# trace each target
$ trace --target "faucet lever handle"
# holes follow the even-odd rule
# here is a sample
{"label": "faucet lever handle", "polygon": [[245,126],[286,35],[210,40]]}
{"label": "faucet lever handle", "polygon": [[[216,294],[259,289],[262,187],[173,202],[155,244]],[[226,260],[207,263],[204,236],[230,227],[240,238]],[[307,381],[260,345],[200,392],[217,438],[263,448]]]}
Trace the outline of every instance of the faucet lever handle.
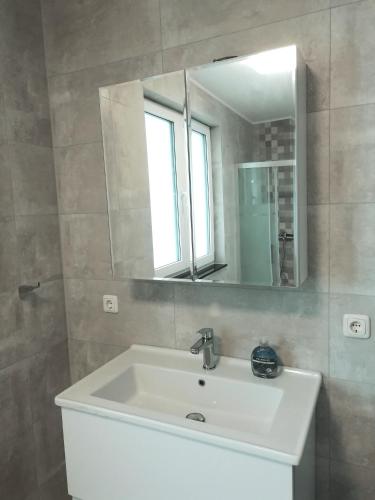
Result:
{"label": "faucet lever handle", "polygon": [[209,328],[207,327],[205,328],[201,328],[197,333],[201,335],[204,341],[205,340],[210,340],[214,337],[214,333],[213,328]]}

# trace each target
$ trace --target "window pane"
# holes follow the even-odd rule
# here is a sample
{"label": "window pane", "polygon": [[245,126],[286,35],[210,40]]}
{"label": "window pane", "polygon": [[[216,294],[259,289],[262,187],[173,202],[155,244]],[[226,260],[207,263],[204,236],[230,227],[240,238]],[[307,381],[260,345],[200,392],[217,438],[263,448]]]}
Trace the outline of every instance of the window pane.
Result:
{"label": "window pane", "polygon": [[194,230],[195,257],[198,258],[208,255],[210,250],[210,222],[209,199],[208,169],[206,136],[200,132],[192,131],[192,142],[191,146],[192,150],[192,188],[193,208]]}
{"label": "window pane", "polygon": [[172,122],[145,112],[147,148],[150,191],[154,261],[155,269],[180,261],[180,247],[178,217],[178,209],[174,144],[174,126]]}

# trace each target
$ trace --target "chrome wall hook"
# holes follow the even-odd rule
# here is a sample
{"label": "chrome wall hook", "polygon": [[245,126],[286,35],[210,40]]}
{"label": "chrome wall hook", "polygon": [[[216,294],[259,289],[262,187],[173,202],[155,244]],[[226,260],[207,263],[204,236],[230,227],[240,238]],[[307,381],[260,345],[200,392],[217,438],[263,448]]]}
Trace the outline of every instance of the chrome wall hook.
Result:
{"label": "chrome wall hook", "polygon": [[35,283],[27,285],[22,285],[18,287],[18,291],[20,299],[22,299],[30,293],[36,289],[40,288],[40,282],[36,282],[38,283]]}

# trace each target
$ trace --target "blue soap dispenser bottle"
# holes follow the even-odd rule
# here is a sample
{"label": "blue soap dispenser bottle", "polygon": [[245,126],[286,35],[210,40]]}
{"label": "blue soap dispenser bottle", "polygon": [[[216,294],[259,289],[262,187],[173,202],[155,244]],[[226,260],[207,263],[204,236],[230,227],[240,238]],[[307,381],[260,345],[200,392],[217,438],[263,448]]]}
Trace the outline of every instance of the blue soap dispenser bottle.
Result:
{"label": "blue soap dispenser bottle", "polygon": [[274,349],[270,346],[266,340],[262,339],[259,346],[255,347],[251,355],[251,364],[253,373],[255,376],[268,379],[277,377],[279,374],[279,362],[278,357]]}

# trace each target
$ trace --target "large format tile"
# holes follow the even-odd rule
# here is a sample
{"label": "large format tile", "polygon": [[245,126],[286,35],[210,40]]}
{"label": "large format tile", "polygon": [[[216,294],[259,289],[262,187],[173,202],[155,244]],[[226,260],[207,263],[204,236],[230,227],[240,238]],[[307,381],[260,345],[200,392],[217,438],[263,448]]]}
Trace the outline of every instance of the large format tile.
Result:
{"label": "large format tile", "polygon": [[1,234],[0,243],[0,291],[9,291],[14,289],[17,281],[17,252],[16,229],[13,219],[6,222],[0,222],[0,236]]}
{"label": "large format tile", "polygon": [[263,338],[275,346],[283,365],[314,369],[327,373],[328,325],[328,307],[326,295],[295,292],[253,290],[244,288],[200,285],[175,285],[176,308],[175,312],[176,330],[176,341],[178,348],[189,349],[197,338],[196,331],[203,327],[213,327],[218,338],[220,352],[225,355],[249,359],[252,350]]}
{"label": "large format tile", "polygon": [[324,292],[328,292],[329,278],[329,205],[313,205],[308,207],[308,216],[307,220],[308,232],[308,275],[307,279],[303,284],[303,289]]}
{"label": "large format tile", "polygon": [[22,344],[23,350],[29,355],[34,354],[47,349],[66,340],[67,335],[65,311],[64,289],[62,280],[46,282],[41,284],[41,288],[31,293],[22,300],[18,300],[17,323],[17,333],[16,337]]}
{"label": "large format tile", "polygon": [[26,284],[37,281],[41,282],[58,277],[62,274],[60,245],[59,228],[59,223],[57,215],[32,215],[30,216],[17,216],[16,220],[18,255],[18,262],[21,284]]}
{"label": "large format tile", "polygon": [[29,366],[27,362],[22,362],[0,371],[0,426],[1,430],[0,437],[1,444],[4,440],[14,438],[26,430],[31,427],[32,420],[30,394],[29,373]]}
{"label": "large format tile", "polygon": [[359,467],[355,465],[339,462],[332,460],[330,470],[331,470],[330,487],[330,500],[373,500],[375,496],[374,468]]}
{"label": "large format tile", "polygon": [[214,59],[232,55],[243,55],[292,44],[297,44],[308,67],[308,111],[315,111],[329,108],[329,51],[330,29],[330,15],[328,10],[275,23],[265,26],[218,37],[184,46],[172,48],[163,52],[164,71],[171,71],[210,62]]}
{"label": "large format tile", "polygon": [[367,383],[375,383],[372,360],[375,355],[375,335],[371,336],[369,339],[356,339],[344,337],[343,332],[343,315],[349,313],[369,315],[371,320],[375,320],[374,312],[375,310],[375,297],[352,295],[332,295],[330,298],[330,374],[332,377]]}
{"label": "large format tile", "polygon": [[[129,281],[118,282],[110,281],[66,280],[66,293],[70,336],[75,339],[98,342],[122,346],[129,346],[136,343],[170,347],[174,347],[174,317],[173,286],[168,284],[153,282]],[[102,302],[104,294],[113,294],[118,296],[119,306],[119,314],[112,314],[104,313]]]}
{"label": "large format tile", "polygon": [[9,156],[9,146],[5,144],[1,144],[0,147],[0,222],[6,221],[14,213],[13,202],[12,181],[11,170],[11,166]]}
{"label": "large format tile", "polygon": [[64,446],[63,438],[62,421],[60,408],[57,407],[46,410],[41,418],[33,424],[35,440],[35,458],[38,481],[39,484],[43,484],[62,467],[65,461]]}
{"label": "large format tile", "polygon": [[35,421],[43,418],[44,414],[49,410],[55,408],[54,397],[70,385],[69,358],[67,340],[53,346],[49,349],[34,356],[31,361],[30,373],[31,399],[33,415],[33,420]]}
{"label": "large format tile", "polygon": [[271,23],[298,16],[329,7],[329,0],[317,0],[313,2],[306,0],[281,0],[268,4],[261,0],[254,0],[250,2],[246,0],[225,0],[220,3],[219,9],[216,0],[207,0],[203,2],[196,0],[188,0],[181,2],[174,0],[161,0],[161,15],[163,42],[163,47],[166,48],[189,43],[204,39]]}
{"label": "large format tile", "polygon": [[373,438],[373,434],[375,407],[375,385],[361,383],[357,383],[331,378],[329,382],[329,394],[331,421],[330,429],[331,457],[332,459],[361,466],[375,467],[375,441]]}
{"label": "large format tile", "polygon": [[66,473],[64,464],[58,471],[49,478],[46,482],[41,485],[40,490],[40,500],[69,500],[72,498],[68,495]]}
{"label": "large format tile", "polygon": [[59,204],[59,211],[64,214],[75,213],[104,213],[107,209],[106,184],[103,154],[103,147],[101,142],[61,148],[55,148],[55,155],[56,175],[58,188]]}
{"label": "large format tile", "polygon": [[94,214],[82,214],[80,215],[62,215],[60,218],[62,251],[64,275],[65,277],[109,279],[112,275],[112,269],[108,215]]}
{"label": "large format tile", "polygon": [[113,345],[88,341],[80,341],[71,338],[69,341],[69,351],[70,365],[72,380],[72,384],[83,378],[121,353],[127,348],[123,346]]}
{"label": "large format tile", "polygon": [[17,215],[57,214],[57,201],[55,176],[53,154],[51,148],[36,146],[29,144],[18,143],[10,147],[10,160],[12,163],[12,173],[15,213]]}
{"label": "large format tile", "polygon": [[87,0],[83,2],[62,2],[58,0],[42,0],[45,30],[47,70],[49,74],[59,73],[60,74],[124,59],[148,53],[160,49],[161,45],[159,4],[159,0],[142,0],[126,2],[119,0],[108,0],[104,3],[100,0]]}
{"label": "large format tile", "polygon": [[373,29],[375,22],[375,5],[372,0],[368,0],[341,7],[332,10],[331,39],[331,55],[332,59],[331,80],[331,104],[333,108],[375,102],[375,73],[373,69],[373,56],[375,48],[375,39],[373,35]]}
{"label": "large format tile", "polygon": [[127,60],[87,69],[69,74],[53,77],[49,81],[49,87],[54,145],[61,147],[75,144],[90,143],[102,140],[100,109],[99,104],[99,88],[103,86],[120,83],[158,74],[162,72],[160,53],[154,53]]}
{"label": "large format tile", "polygon": [[308,204],[320,204],[329,202],[329,110],[307,114],[307,188]]}
{"label": "large format tile", "polygon": [[32,428],[28,428],[24,433],[20,434],[15,438],[7,439],[2,442],[0,449],[0,487],[1,497],[5,500],[23,500],[34,494],[37,489],[37,481],[35,463],[35,452]]}
{"label": "large format tile", "polygon": [[373,167],[375,159],[375,144],[374,140],[375,130],[375,105],[367,105],[331,110],[331,163],[330,180],[331,202],[336,203],[354,203],[375,202],[375,173]]}
{"label": "large format tile", "polygon": [[352,204],[345,205],[331,205],[330,230],[330,265],[331,291],[335,293],[349,293],[369,295],[375,294],[375,256],[374,252],[375,234],[371,230],[375,216],[375,204],[356,205]]}
{"label": "large format tile", "polygon": [[329,459],[317,457],[315,466],[316,482],[316,500],[334,500],[330,496],[330,466]]}

